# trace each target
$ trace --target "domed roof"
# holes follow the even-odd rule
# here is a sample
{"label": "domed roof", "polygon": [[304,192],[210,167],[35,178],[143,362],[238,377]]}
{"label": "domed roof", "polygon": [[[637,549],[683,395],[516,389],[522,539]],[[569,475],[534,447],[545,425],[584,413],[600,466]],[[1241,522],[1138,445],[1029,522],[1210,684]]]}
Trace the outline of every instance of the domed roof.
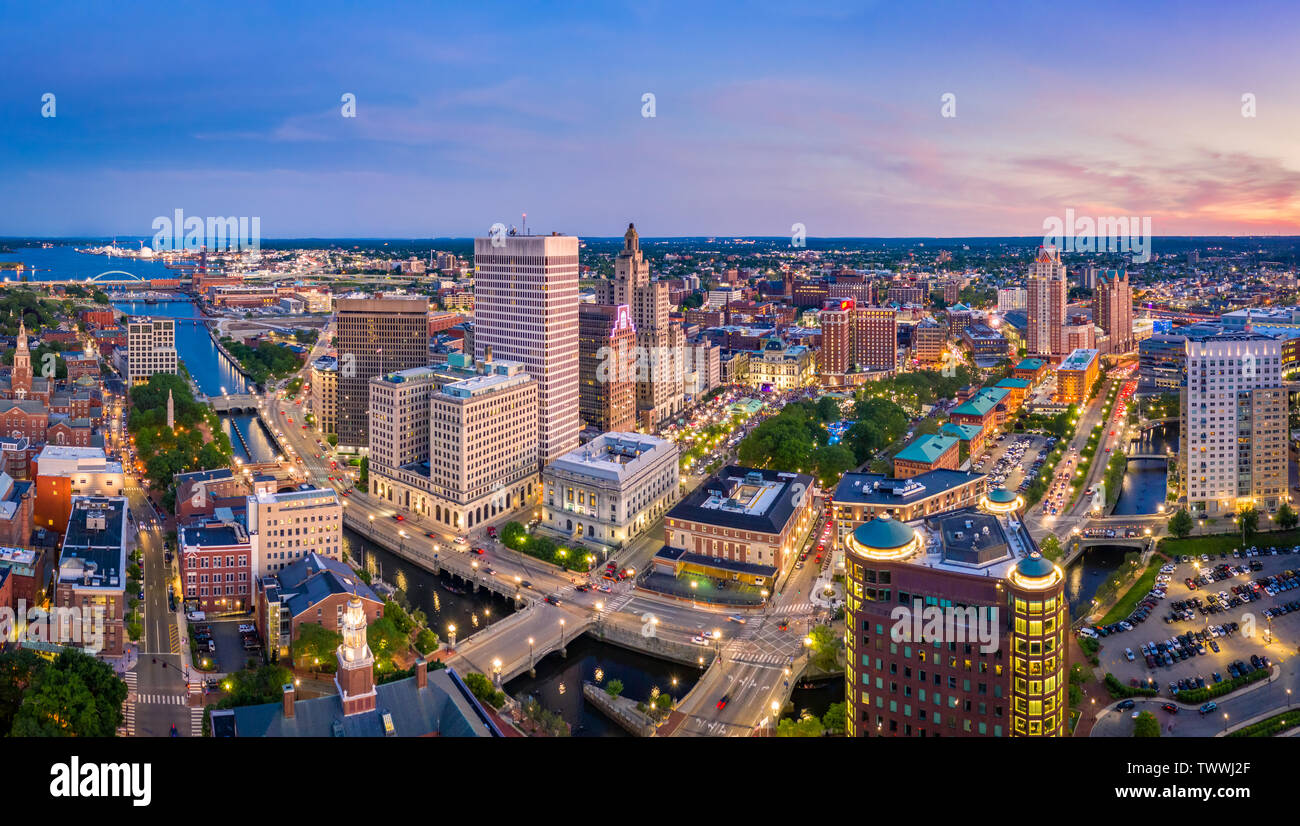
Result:
{"label": "domed roof", "polygon": [[1054,564],[1039,553],[1035,552],[1017,562],[1016,570],[1023,577],[1027,579],[1040,579],[1051,576],[1055,569]]}
{"label": "domed roof", "polygon": [[1003,487],[999,487],[988,491],[987,496],[990,502],[1002,504],[1008,504],[1013,502],[1017,499],[1017,495]]}
{"label": "domed roof", "polygon": [[911,527],[886,515],[882,515],[863,524],[854,530],[853,537],[859,545],[869,549],[890,550],[903,547],[914,539],[915,532]]}

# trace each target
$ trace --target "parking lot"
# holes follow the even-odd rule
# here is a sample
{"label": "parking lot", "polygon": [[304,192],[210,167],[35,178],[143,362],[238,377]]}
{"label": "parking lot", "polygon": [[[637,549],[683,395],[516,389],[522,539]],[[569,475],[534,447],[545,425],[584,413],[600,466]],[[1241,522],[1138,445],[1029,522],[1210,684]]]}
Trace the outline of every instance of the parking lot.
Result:
{"label": "parking lot", "polygon": [[1038,434],[1004,434],[1001,441],[994,441],[973,467],[975,471],[990,475],[990,485],[999,486],[1022,493],[1038,474],[1042,459],[1046,457],[1049,444],[1054,444],[1054,440]]}
{"label": "parking lot", "polygon": [[1289,659],[1300,640],[1300,554],[1287,547],[1274,554],[1265,549],[1235,557],[1231,554],[1176,562],[1164,569],[1150,597],[1128,621],[1133,630],[1119,630],[1099,638],[1102,648],[1098,654],[1102,670],[1112,673],[1124,684],[1155,685],[1164,697],[1174,696],[1170,685],[1185,681],[1207,685],[1236,676],[1238,663],[1250,671]]}
{"label": "parking lot", "polygon": [[200,653],[205,651],[202,629],[206,628],[215,647],[215,652],[201,653],[200,657],[205,656],[215,661],[215,672],[228,673],[241,670],[248,664],[249,658],[255,658],[260,666],[261,660],[261,649],[247,650],[244,644],[245,635],[240,631],[240,626],[247,624],[249,620],[227,619],[189,624],[189,632],[199,644]]}

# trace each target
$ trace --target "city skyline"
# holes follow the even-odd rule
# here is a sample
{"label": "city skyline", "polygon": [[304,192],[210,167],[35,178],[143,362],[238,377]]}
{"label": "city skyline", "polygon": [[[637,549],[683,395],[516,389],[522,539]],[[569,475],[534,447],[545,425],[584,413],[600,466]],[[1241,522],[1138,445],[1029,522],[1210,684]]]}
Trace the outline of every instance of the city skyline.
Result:
{"label": "city skyline", "polygon": [[[786,235],[800,222],[810,237],[1021,237],[1071,208],[1081,215],[1151,217],[1157,235],[1283,234],[1300,232],[1299,161],[1289,139],[1298,123],[1284,63],[1294,48],[1290,8],[1264,5],[1203,26],[1203,18],[1123,7],[1124,27],[1106,12],[1063,26],[1055,11],[943,7],[942,14],[848,1],[797,13],[766,3],[744,14],[666,4],[531,10],[404,7],[387,13],[328,5],[310,20],[279,9],[193,11],[182,26],[162,14],[129,20],[90,4],[53,22],[47,9],[11,8],[13,28],[38,34],[11,47],[12,77],[0,95],[9,128],[0,139],[0,165],[12,192],[0,214],[6,235],[149,235],[151,219],[181,207],[191,214],[259,216],[266,237],[472,237],[525,211],[537,230],[606,237],[611,212],[625,214],[664,237]],[[1229,73],[1201,58],[1207,51],[1237,59]],[[344,94],[355,95],[356,118],[343,118]],[[45,94],[54,94],[55,118],[41,117]],[[655,95],[655,118],[642,117],[646,93]],[[948,93],[957,117],[943,117]],[[211,23],[223,37],[199,36]]]}

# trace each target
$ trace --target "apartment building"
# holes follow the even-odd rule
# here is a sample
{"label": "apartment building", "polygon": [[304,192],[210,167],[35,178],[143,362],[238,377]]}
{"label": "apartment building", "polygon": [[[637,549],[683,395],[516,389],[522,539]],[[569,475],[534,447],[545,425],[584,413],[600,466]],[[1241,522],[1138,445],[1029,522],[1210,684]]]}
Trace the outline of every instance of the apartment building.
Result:
{"label": "apartment building", "polygon": [[174,319],[134,317],[127,322],[127,352],[128,382],[132,387],[147,383],[150,376],[157,373],[178,374],[178,362]]}
{"label": "apartment building", "polygon": [[312,553],[337,560],[342,559],[342,505],[338,494],[333,488],[319,488],[304,484],[291,491],[276,492],[274,477],[256,477],[254,481],[254,493],[247,497],[247,531],[250,538],[254,578],[275,573]]}

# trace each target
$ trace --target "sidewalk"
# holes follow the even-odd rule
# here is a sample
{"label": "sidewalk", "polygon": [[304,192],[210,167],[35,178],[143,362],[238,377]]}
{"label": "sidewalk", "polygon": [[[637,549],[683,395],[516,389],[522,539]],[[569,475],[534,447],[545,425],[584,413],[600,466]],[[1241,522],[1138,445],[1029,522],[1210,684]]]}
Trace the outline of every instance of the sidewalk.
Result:
{"label": "sidewalk", "polygon": [[1075,636],[1071,633],[1068,637],[1068,663],[1082,665],[1088,678],[1080,686],[1083,692],[1083,700],[1077,708],[1081,715],[1072,736],[1081,737],[1088,737],[1100,716],[1113,701],[1101,680],[1097,678],[1094,668],[1081,649]]}

